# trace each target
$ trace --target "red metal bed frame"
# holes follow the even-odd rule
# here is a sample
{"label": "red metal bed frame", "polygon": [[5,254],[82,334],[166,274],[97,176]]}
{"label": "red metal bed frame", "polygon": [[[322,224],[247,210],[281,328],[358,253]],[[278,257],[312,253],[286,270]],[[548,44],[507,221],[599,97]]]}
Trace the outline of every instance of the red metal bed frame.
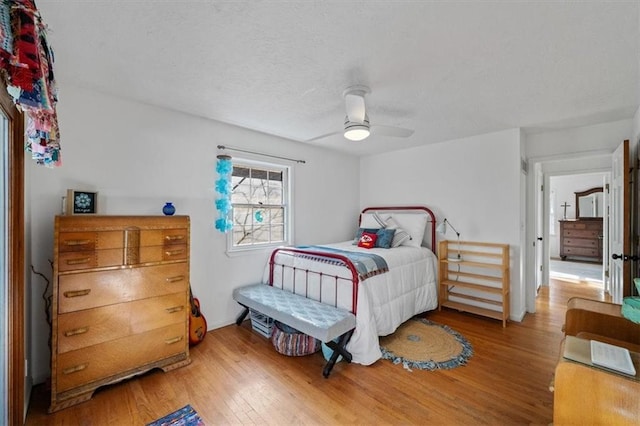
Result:
{"label": "red metal bed frame", "polygon": [[[351,274],[351,278],[342,277],[335,275],[331,275],[318,271],[307,269],[303,269],[305,280],[304,296],[308,298],[308,292],[309,274],[317,274],[322,284],[322,276],[328,276],[335,279],[334,294],[335,306],[337,306],[338,297],[337,296],[339,280],[351,281],[352,285],[352,303],[351,312],[357,314],[358,287],[359,279],[356,269],[350,259],[342,255],[292,247],[281,247],[275,249],[270,256],[269,265],[269,285],[274,286],[275,267],[282,267],[281,282],[277,285],[284,289],[284,272],[286,267],[292,269],[293,275],[293,291],[296,292],[296,271],[301,270],[293,266],[277,262],[276,258],[278,254],[288,254],[292,256],[303,255],[321,258],[328,258],[332,259],[349,270]],[[422,206],[384,206],[382,207],[368,207],[362,210],[361,215],[368,212],[377,211],[397,211],[395,212],[422,210],[428,217],[428,222],[430,222],[431,238],[431,250],[436,254],[436,219],[434,213],[429,208]],[[320,285],[320,302],[324,303]]]}

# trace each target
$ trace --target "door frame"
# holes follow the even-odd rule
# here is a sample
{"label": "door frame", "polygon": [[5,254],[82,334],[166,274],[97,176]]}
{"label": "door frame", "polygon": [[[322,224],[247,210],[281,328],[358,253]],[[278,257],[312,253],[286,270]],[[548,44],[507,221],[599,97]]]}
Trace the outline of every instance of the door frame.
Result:
{"label": "door frame", "polygon": [[[533,157],[527,160],[534,171],[537,166],[542,167],[543,193],[543,201],[546,205],[551,175],[594,173],[610,171],[612,151],[603,150],[595,150],[575,154],[540,157]],[[529,248],[527,278],[525,285],[526,305],[527,312],[536,313],[536,297],[537,299],[535,244],[537,236],[535,230],[538,210],[537,192],[540,188],[536,184],[536,173],[529,173],[528,178],[529,182],[528,187],[529,191],[527,198],[529,207],[527,221],[528,234],[527,247]],[[550,227],[548,215],[548,208],[544,207],[542,212],[543,216],[543,245],[542,262],[543,272],[542,277],[544,281],[543,285],[548,284],[549,278],[549,264],[550,260],[548,236]]]}
{"label": "door frame", "polygon": [[8,425],[24,424],[25,411],[25,284],[25,246],[24,165],[24,121],[23,114],[17,110],[13,101],[3,88],[0,92],[0,107],[9,121],[8,162],[8,241],[8,263],[7,267],[9,280],[6,284],[8,292],[8,346],[7,350],[8,370],[8,389],[7,402]]}

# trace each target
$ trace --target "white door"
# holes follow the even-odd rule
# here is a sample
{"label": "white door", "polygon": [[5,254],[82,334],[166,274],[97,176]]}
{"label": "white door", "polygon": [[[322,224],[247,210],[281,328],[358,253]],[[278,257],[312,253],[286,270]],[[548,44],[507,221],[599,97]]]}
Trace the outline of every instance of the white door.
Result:
{"label": "white door", "polygon": [[544,249],[544,222],[545,210],[544,205],[543,176],[541,164],[537,163],[535,169],[535,176],[536,194],[535,207],[536,211],[535,238],[534,244],[535,248],[535,274],[536,292],[538,291],[544,280],[544,273],[543,268],[545,263],[543,257]]}
{"label": "white door", "polygon": [[609,269],[610,273],[612,302],[621,304],[624,297],[630,289],[630,262],[624,260],[630,253],[630,193],[629,141],[625,140],[615,151],[612,158],[612,172],[610,214],[610,246]]}
{"label": "white door", "polygon": [[604,179],[603,186],[604,189],[603,194],[603,203],[604,209],[602,213],[603,217],[602,253],[602,280],[605,293],[611,293],[610,270],[609,272],[610,264],[610,255],[609,232],[611,220],[610,217],[610,209],[611,199],[610,194],[611,182],[611,178],[610,174],[606,174]]}

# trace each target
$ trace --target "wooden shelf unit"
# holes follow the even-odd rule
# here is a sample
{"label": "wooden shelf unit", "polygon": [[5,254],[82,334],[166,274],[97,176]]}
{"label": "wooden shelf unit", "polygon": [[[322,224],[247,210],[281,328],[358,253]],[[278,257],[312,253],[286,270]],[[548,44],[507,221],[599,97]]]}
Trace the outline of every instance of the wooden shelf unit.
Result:
{"label": "wooden shelf unit", "polygon": [[509,245],[496,243],[456,241],[445,240],[439,243],[439,310],[445,307],[501,320],[504,328],[510,314],[510,262]]}

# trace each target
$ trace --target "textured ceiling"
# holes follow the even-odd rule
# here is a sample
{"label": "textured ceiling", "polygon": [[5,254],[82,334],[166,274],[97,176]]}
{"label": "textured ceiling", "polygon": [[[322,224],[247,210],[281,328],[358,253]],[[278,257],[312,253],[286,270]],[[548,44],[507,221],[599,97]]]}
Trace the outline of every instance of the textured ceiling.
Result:
{"label": "textured ceiling", "polygon": [[366,100],[371,124],[399,126],[416,130],[409,139],[374,136],[360,142],[350,142],[339,135],[313,143],[356,154],[376,153],[516,127],[531,131],[631,118],[640,103],[640,2],[545,2],[341,1],[113,1],[37,0],[56,56],[55,73],[61,90],[59,102],[64,102],[64,85],[72,84],[300,141],[341,129],[345,114],[342,92],[349,85],[364,84],[372,89]]}

